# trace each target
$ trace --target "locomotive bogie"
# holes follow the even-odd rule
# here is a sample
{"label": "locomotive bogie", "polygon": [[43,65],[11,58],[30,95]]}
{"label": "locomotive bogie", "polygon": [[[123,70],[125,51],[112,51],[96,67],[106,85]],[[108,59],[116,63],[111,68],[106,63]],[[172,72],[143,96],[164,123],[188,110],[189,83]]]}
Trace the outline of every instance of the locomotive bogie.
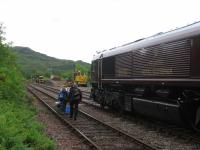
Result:
{"label": "locomotive bogie", "polygon": [[96,101],[100,103],[103,107],[106,106],[116,109],[121,112],[126,111],[134,113],[137,113],[154,118],[161,120],[163,120],[180,124],[195,126],[194,124],[199,124],[200,116],[199,108],[200,104],[199,95],[200,94],[196,89],[188,90],[178,87],[170,87],[152,86],[148,87],[140,86],[129,86],[128,91],[125,85],[121,86],[116,91],[116,87],[108,87],[103,84],[104,86],[100,91],[102,92],[98,93],[98,89],[96,89]]}

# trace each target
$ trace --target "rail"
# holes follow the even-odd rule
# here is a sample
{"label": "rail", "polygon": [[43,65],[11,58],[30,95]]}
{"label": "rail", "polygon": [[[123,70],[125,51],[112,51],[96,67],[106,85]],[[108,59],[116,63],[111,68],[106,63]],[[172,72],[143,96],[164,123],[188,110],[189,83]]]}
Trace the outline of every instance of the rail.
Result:
{"label": "rail", "polygon": [[[108,147],[113,148],[112,146],[116,147],[115,148],[119,147],[123,148],[124,147],[131,148],[136,147],[140,149],[155,149],[154,147],[147,145],[144,143],[134,138],[133,136],[129,135],[126,133],[107,124],[97,119],[82,111],[80,111],[81,116],[79,119],[79,121],[73,122],[73,124],[72,125],[76,127],[76,131],[77,130],[86,136],[91,138],[90,140],[103,149],[108,148]],[[34,88],[54,99],[55,99],[55,97],[38,87],[32,86]],[[105,139],[109,139],[109,137],[114,140],[111,141],[109,141],[113,143],[107,143],[107,141],[108,140],[104,141],[101,136],[103,136]],[[102,143],[100,143],[97,141],[94,140],[99,138]],[[119,145],[119,143],[121,140],[122,145]],[[81,128],[82,125],[85,128]],[[88,118],[84,120],[83,118]],[[92,129],[94,129],[94,131],[91,130]],[[81,124],[78,123],[82,122],[81,123]],[[89,129],[90,129],[90,130],[86,130]]]}

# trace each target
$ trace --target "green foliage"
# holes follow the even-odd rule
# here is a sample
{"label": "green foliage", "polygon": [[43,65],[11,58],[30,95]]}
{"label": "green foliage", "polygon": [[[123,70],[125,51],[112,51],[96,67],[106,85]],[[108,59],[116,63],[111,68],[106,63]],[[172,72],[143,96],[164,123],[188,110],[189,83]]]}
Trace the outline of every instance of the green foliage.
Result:
{"label": "green foliage", "polygon": [[70,71],[67,71],[61,74],[61,77],[67,80],[73,80],[73,75],[74,71],[72,70],[68,70]]}
{"label": "green foliage", "polygon": [[[37,123],[35,118],[36,112],[36,111],[27,104],[22,101],[17,103],[16,102],[15,100],[1,100],[0,111],[0,143],[1,147],[5,148],[6,149],[38,149],[42,150],[51,149],[53,150],[55,147],[53,142],[47,139],[43,133],[43,129],[42,126]],[[19,97],[18,100],[20,100]]]}
{"label": "green foliage", "polygon": [[[65,77],[67,71],[67,77],[69,76],[70,72],[74,71],[75,66],[76,66],[82,70],[87,73],[90,69],[90,64],[81,61],[63,60],[54,58],[34,51],[29,48],[25,47],[14,47],[13,50],[13,52],[15,52],[17,56],[17,62],[20,66],[22,69],[23,74],[26,78],[30,78],[32,76],[30,75],[35,75],[37,74],[42,75],[48,77],[52,74],[55,75],[57,75]],[[71,78],[73,77],[73,73],[70,77]]]}
{"label": "green foliage", "polygon": [[2,44],[5,39],[5,37],[3,35],[5,34],[3,30],[4,28],[3,24],[1,22],[0,25],[0,44]]}
{"label": "green foliage", "polygon": [[76,70],[80,71],[82,74],[87,74],[89,70],[87,66],[83,66],[81,63],[77,62],[76,65]]}
{"label": "green foliage", "polygon": [[[30,101],[27,100],[24,83],[23,85],[24,80],[21,73],[19,68],[16,65],[15,61],[15,57],[10,50],[9,46],[7,44],[3,44],[1,40],[0,41],[0,150],[10,149],[15,150],[28,150],[39,149],[37,150],[55,149],[54,143],[45,136],[43,132],[43,127],[37,123],[35,116],[36,116],[36,110],[32,108]],[[2,37],[2,29],[0,25],[0,38],[3,39]]]}

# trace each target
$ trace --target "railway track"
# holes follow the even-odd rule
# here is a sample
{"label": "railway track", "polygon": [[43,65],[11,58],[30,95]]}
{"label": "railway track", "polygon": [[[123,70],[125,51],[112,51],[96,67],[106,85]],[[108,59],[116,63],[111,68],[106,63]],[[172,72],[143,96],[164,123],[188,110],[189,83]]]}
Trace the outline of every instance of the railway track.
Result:
{"label": "railway track", "polygon": [[91,149],[99,149],[99,147],[94,143],[89,139],[78,130],[75,128],[73,126],[69,121],[65,120],[61,114],[57,111],[56,112],[55,105],[54,107],[51,99],[49,99],[49,96],[44,94],[45,93],[42,93],[37,90],[33,87],[32,86],[28,86],[27,88],[29,91],[30,92],[39,100],[52,112],[55,116],[63,122],[66,126],[70,127],[75,134],[80,138],[82,142],[87,144]]}
{"label": "railway track", "polygon": [[[135,136],[142,140],[143,141],[147,141],[145,142],[150,143],[159,149],[174,149],[178,147],[179,147],[179,149],[200,149],[200,143],[199,134],[192,131],[188,129],[180,127],[175,126],[177,125],[172,125],[161,122],[153,121],[145,121],[142,118],[142,121],[136,117],[128,116],[122,118],[115,114],[112,118],[104,119],[107,117],[104,117],[103,113],[106,113],[110,110],[104,110],[103,112],[99,105],[94,102],[89,101],[84,99],[85,103],[88,103],[93,106],[88,106],[82,105],[80,108],[85,111],[92,114],[96,115],[100,114],[100,118],[111,125]],[[52,88],[44,86],[42,87],[47,89],[45,90],[49,90]],[[58,93],[58,89],[54,89],[54,93]],[[116,117],[116,121],[112,121],[111,123],[110,119],[115,120]],[[145,134],[146,135],[138,136],[141,134]],[[121,122],[121,126],[120,127],[119,122]],[[183,146],[180,148],[179,144]],[[144,132],[141,131],[144,130]]]}
{"label": "railway track", "polygon": [[[97,119],[82,111],[79,112],[79,117],[77,121],[74,121],[65,116],[61,116],[56,110],[55,106],[54,105],[55,100],[55,96],[52,95],[52,93],[48,93],[48,91],[46,91],[39,87],[32,85],[29,89],[30,91],[43,101],[44,104],[48,106],[48,108],[61,118],[64,121],[70,125],[77,133],[81,134],[81,135],[93,148],[98,149],[116,149],[114,150],[121,149],[156,149],[152,147],[143,143],[142,142],[137,140],[133,137],[129,135],[118,129],[114,128],[111,126]],[[43,99],[43,97],[49,95],[49,99]]]}
{"label": "railway track", "polygon": [[39,120],[41,124],[43,124],[45,127],[45,134],[49,136],[49,138],[56,142],[56,150],[87,150],[94,149],[90,146],[79,136],[68,126],[53,113],[39,100],[33,97],[35,96],[29,92],[28,93],[28,94],[32,101],[32,103],[37,110],[37,120]]}
{"label": "railway track", "polygon": [[[60,89],[58,88],[47,86],[43,84],[36,84],[34,85],[42,87],[57,94],[58,93]],[[83,98],[88,99],[90,99],[90,91],[86,90],[83,89],[85,88],[80,88],[81,91],[83,95],[82,94]]]}

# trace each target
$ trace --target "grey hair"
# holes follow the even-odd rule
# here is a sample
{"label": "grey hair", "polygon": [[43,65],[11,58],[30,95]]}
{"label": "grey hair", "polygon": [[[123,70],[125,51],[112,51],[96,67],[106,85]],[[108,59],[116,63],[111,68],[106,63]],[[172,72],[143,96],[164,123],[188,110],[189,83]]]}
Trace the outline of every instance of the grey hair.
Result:
{"label": "grey hair", "polygon": [[78,87],[76,83],[75,84],[74,82],[73,87],[77,88]]}

